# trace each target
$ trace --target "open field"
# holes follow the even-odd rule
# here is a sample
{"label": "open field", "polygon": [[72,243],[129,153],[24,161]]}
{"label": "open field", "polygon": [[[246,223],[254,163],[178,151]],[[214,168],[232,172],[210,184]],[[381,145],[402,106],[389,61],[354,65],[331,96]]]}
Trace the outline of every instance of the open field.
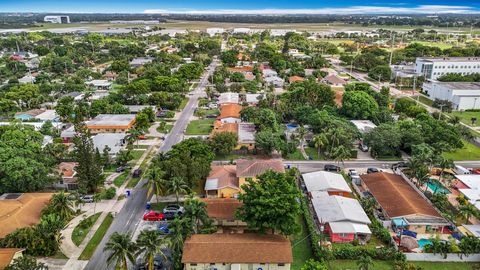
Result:
{"label": "open field", "polygon": [[464,140],[463,143],[464,143],[464,147],[453,152],[449,152],[443,153],[444,157],[454,160],[454,161],[459,160],[480,160],[480,148],[471,143],[468,142]]}
{"label": "open field", "polygon": [[211,131],[213,128],[213,124],[215,120],[211,120],[207,119],[208,120],[194,120],[190,122],[186,129],[185,135],[208,135]]}
{"label": "open field", "polygon": [[468,125],[472,125],[471,119],[472,117],[477,119],[476,123],[472,126],[480,126],[480,111],[472,112],[474,111],[467,111],[459,112],[461,111],[457,111],[449,113],[449,115],[457,116],[459,117],[461,122]]}

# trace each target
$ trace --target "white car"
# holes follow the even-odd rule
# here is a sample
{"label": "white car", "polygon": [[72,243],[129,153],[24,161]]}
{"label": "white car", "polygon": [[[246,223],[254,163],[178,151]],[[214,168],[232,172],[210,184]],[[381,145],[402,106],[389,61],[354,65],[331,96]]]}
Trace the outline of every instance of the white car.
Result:
{"label": "white car", "polygon": [[348,174],[350,177],[354,176],[358,176],[359,175],[357,171],[354,169],[349,169]]}

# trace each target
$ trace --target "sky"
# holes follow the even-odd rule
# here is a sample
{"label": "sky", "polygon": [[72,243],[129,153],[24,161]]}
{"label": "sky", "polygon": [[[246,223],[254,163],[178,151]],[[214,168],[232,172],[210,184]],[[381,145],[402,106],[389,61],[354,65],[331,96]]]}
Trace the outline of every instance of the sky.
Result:
{"label": "sky", "polygon": [[186,13],[195,14],[199,13],[216,14],[220,13],[241,14],[369,14],[388,13],[395,14],[404,13],[433,14],[454,13],[459,14],[480,13],[480,1],[474,0],[402,0],[398,2],[390,0],[373,0],[369,1],[361,0],[296,0],[244,0],[240,1],[224,0],[106,0],[0,0],[0,12],[51,12],[74,13]]}

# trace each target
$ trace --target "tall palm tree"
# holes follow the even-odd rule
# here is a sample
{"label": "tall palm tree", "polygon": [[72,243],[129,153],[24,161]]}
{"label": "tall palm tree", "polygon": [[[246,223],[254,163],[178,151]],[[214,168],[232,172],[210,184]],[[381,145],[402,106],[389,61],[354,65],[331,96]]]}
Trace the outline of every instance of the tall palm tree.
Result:
{"label": "tall palm tree", "polygon": [[162,247],[169,246],[169,239],[162,236],[158,231],[154,230],[144,230],[140,232],[140,233],[136,242],[137,249],[136,256],[143,254],[145,258],[148,263],[148,270],[153,270],[154,258],[156,254],[160,254],[162,256],[166,259],[166,254],[162,251]]}
{"label": "tall palm tree", "polygon": [[465,205],[463,205],[459,207],[460,214],[465,218],[467,225],[469,222],[470,217],[475,216],[477,213],[477,209],[472,204],[468,203]]}
{"label": "tall palm tree", "polygon": [[442,156],[440,156],[440,160],[438,165],[441,169],[440,175],[439,179],[441,183],[442,181],[445,169],[450,169],[454,168],[454,162],[450,159],[445,158]]}
{"label": "tall palm tree", "polygon": [[160,196],[165,194],[166,185],[167,183],[165,179],[164,178],[165,172],[160,169],[160,168],[156,166],[153,166],[148,169],[146,173],[146,177],[148,180],[147,185],[148,191],[147,196],[149,197],[152,192],[154,192],[156,196],[156,200],[158,204],[159,202],[159,198]]}
{"label": "tall palm tree", "polygon": [[126,139],[128,143],[128,144],[132,144],[136,142],[138,147],[138,137],[143,134],[138,130],[139,129],[133,128],[129,130],[128,129]]}
{"label": "tall palm tree", "polygon": [[358,269],[361,270],[368,270],[370,266],[374,265],[373,264],[373,261],[371,257],[367,256],[363,256],[357,261]]}
{"label": "tall palm tree", "polygon": [[70,200],[66,194],[62,191],[61,192],[53,195],[48,206],[45,210],[49,213],[55,213],[63,220],[68,220],[74,215],[74,211],[73,209],[74,205],[72,200]]}
{"label": "tall palm tree", "polygon": [[316,135],[314,136],[312,140],[314,144],[314,147],[317,148],[318,152],[318,156],[320,157],[320,153],[323,148],[327,145],[328,141],[328,140],[325,134],[324,133],[320,133],[322,134]]}
{"label": "tall palm tree", "polygon": [[168,190],[170,192],[175,194],[177,205],[179,202],[179,194],[182,193],[187,193],[187,192],[189,189],[184,179],[180,177],[173,177],[169,183]]}
{"label": "tall palm tree", "polygon": [[339,145],[339,146],[334,149],[333,148],[332,155],[333,159],[339,163],[340,162],[342,163],[343,167],[345,167],[344,160],[347,159],[351,157],[351,153],[350,149],[349,149],[343,145]]}
{"label": "tall palm tree", "polygon": [[131,262],[136,261],[133,255],[136,251],[136,247],[135,243],[131,241],[131,237],[130,234],[121,234],[115,231],[111,236],[104,249],[104,252],[109,251],[110,255],[108,256],[107,261],[108,265],[116,261],[119,261],[122,270],[128,270],[127,265],[127,260]]}
{"label": "tall palm tree", "polygon": [[194,233],[198,233],[200,224],[206,225],[210,225],[211,221],[206,210],[206,203],[201,201],[196,197],[195,193],[191,194],[187,195],[184,205],[185,211],[185,216],[188,216],[191,220],[193,224],[193,229]]}

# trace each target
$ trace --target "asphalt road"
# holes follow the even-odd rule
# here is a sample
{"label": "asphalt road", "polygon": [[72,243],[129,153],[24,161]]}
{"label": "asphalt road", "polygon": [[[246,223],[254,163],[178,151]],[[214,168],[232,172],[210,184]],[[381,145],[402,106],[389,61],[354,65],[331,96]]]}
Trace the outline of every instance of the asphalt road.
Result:
{"label": "asphalt road", "polygon": [[[128,198],[124,206],[114,219],[109,229],[95,251],[85,268],[87,270],[106,270],[114,269],[114,264],[107,266],[107,260],[108,254],[103,250],[110,237],[114,232],[125,233],[133,233],[141,219],[145,208],[145,204],[147,200],[147,191],[144,187],[146,180],[142,179],[132,191],[132,195]],[[189,101],[185,107],[170,133],[165,139],[162,145],[159,149],[159,152],[166,152],[170,150],[174,144],[180,142],[183,138],[183,133],[186,128],[191,117],[198,103],[198,98],[204,95],[205,88],[208,83],[208,79],[218,65],[218,61],[213,61],[201,79],[197,88],[193,91],[189,97]]]}

